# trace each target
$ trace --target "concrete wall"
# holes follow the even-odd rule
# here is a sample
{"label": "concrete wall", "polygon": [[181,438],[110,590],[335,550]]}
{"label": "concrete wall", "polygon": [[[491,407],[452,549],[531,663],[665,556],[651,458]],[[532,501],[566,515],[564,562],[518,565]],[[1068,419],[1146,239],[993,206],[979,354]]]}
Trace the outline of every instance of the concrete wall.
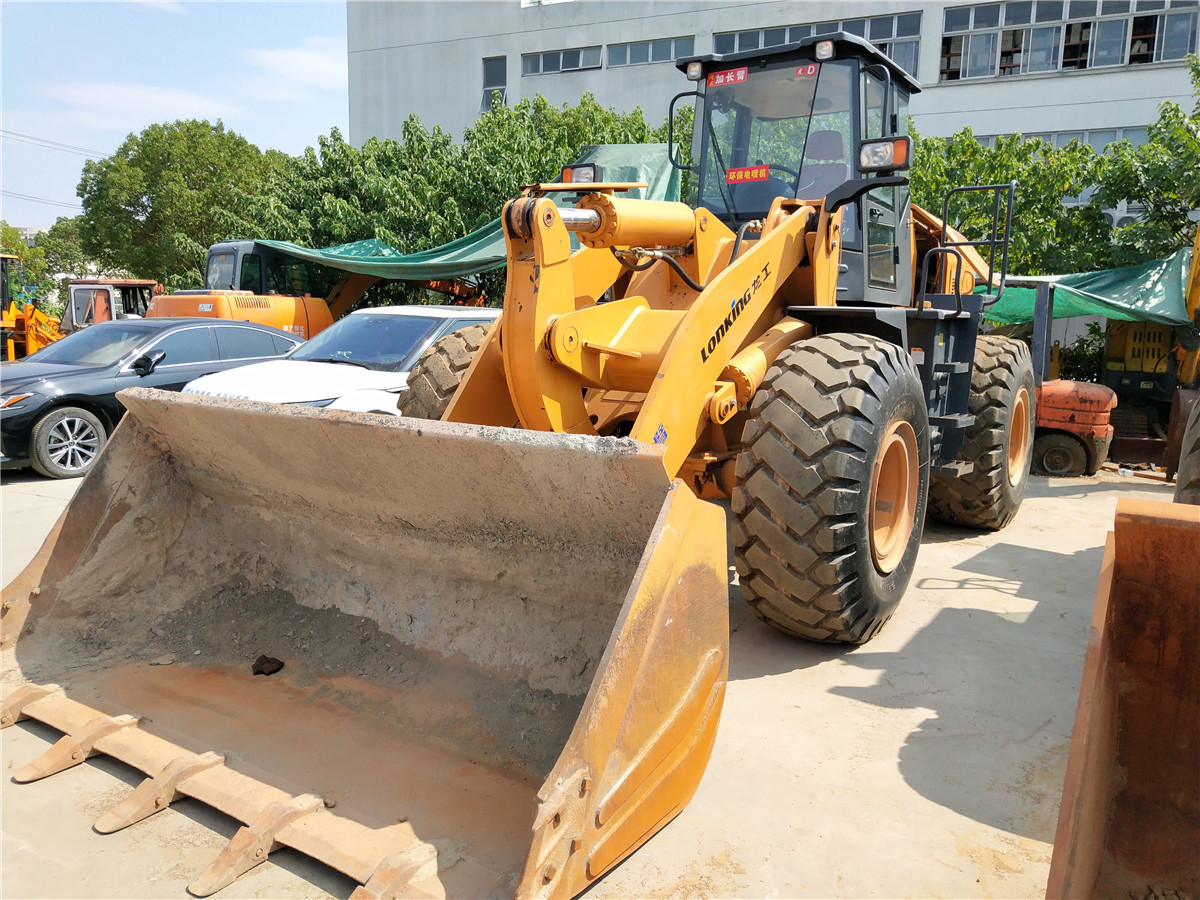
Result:
{"label": "concrete wall", "polygon": [[584,91],[591,91],[603,105],[629,111],[640,104],[652,125],[664,121],[671,96],[692,88],[671,62],[522,77],[521,53],[694,35],[697,55],[712,52],[712,33],[921,11],[923,15],[917,79],[928,88],[913,99],[911,110],[923,135],[949,135],[968,125],[978,134],[1029,133],[1144,126],[1156,118],[1158,103],[1170,99],[1190,108],[1192,91],[1185,66],[1173,63],[937,84],[944,8],[962,3],[871,0],[853,2],[733,2],[624,2],[620,0],[575,0],[524,7],[519,0],[490,0],[483,2],[348,0],[350,141],[358,145],[371,136],[399,138],[403,121],[414,112],[428,128],[438,124],[458,137],[479,114],[483,85],[482,58],[507,56],[508,104],[539,93],[555,103],[577,102]]}

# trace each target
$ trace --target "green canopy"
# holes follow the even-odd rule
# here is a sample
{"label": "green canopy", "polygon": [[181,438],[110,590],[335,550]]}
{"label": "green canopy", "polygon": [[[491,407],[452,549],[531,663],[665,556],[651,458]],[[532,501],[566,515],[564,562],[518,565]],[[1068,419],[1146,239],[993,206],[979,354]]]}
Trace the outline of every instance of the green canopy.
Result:
{"label": "green canopy", "polygon": [[[1098,316],[1125,321],[1146,321],[1175,326],[1179,329],[1195,331],[1186,311],[1185,294],[1192,249],[1185,248],[1166,258],[1134,266],[1075,274],[1021,278],[1019,282],[1051,282],[1054,286],[1053,317]],[[985,317],[994,322],[1010,324],[1033,321],[1036,288],[1019,284],[1006,287],[1001,299],[985,312]]]}
{"label": "green canopy", "polygon": [[[466,277],[503,266],[506,261],[505,243],[500,220],[496,220],[471,233],[441,246],[407,255],[380,240],[370,239],[318,249],[307,248],[288,242],[263,240],[258,242],[286,254],[340,270],[392,280],[429,281]],[[603,166],[603,179],[609,182],[646,182],[649,188],[629,191],[621,196],[648,199],[677,201],[680,196],[680,171],[669,163],[667,143],[649,144],[599,145],[585,147],[578,162],[594,162]]]}

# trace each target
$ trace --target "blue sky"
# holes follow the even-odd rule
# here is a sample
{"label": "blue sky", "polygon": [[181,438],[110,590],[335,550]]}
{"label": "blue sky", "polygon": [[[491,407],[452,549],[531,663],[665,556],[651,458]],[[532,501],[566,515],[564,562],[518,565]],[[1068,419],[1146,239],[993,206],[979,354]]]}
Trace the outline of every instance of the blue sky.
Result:
{"label": "blue sky", "polygon": [[120,2],[45,0],[4,0],[0,5],[0,52],[2,112],[0,119],[0,218],[17,227],[50,227],[57,217],[79,214],[76,190],[85,160],[111,155],[128,134],[155,123],[187,118],[218,120],[259,147],[297,154],[335,126],[348,133],[345,0],[182,0],[127,0]]}

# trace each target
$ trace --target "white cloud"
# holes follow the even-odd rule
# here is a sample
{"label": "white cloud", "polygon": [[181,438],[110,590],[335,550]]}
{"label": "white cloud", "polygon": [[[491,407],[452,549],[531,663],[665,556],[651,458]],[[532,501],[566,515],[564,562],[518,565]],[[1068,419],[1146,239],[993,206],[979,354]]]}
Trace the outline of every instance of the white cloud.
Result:
{"label": "white cloud", "polygon": [[75,82],[41,86],[39,93],[56,104],[60,131],[137,132],[149,124],[189,118],[214,120],[218,118],[228,119],[244,115],[246,110],[205,93],[171,88],[125,82]]}
{"label": "white cloud", "polygon": [[138,5],[155,8],[161,11],[182,15],[186,15],[190,13],[180,0],[126,0]]}
{"label": "white cloud", "polygon": [[345,38],[320,36],[305,39],[298,47],[270,49],[256,49],[243,51],[245,58],[257,71],[249,86],[252,91],[256,89],[265,98],[302,100],[315,90],[345,92],[348,84],[347,63],[347,46]]}

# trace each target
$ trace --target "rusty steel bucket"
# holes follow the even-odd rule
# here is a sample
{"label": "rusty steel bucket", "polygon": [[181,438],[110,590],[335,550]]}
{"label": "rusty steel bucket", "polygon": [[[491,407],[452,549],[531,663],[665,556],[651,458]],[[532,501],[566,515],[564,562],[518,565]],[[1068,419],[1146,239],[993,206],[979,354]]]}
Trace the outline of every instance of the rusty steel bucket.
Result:
{"label": "rusty steel bucket", "polygon": [[[132,389],[120,395],[129,412],[34,560],[3,592],[4,727],[28,716],[61,730],[64,737],[37,760],[18,762],[17,781],[41,779],[103,752],[149,776],[95,824],[102,833],[124,827],[188,796],[244,822],[223,852],[188,885],[196,896],[211,894],[286,845],[359,880],[358,896],[572,896],[636,849],[685,806],[700,780],[714,740],[727,678],[727,576],[724,514],[666,476],[658,449],[630,441],[440,423]],[[284,663],[275,675],[252,674],[259,657]]]}
{"label": "rusty steel bucket", "polygon": [[1114,532],[1109,534],[1089,639],[1047,890],[1047,898],[1179,898],[1200,896],[1200,654],[1200,507],[1121,498],[1117,506]]}

